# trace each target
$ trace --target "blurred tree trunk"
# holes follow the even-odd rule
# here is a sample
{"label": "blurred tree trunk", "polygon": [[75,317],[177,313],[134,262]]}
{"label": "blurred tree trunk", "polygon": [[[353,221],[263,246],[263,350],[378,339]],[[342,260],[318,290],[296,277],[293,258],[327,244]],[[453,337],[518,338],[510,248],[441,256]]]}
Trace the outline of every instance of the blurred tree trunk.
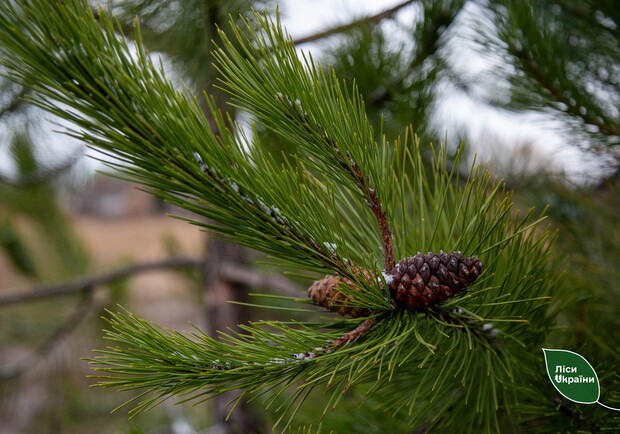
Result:
{"label": "blurred tree trunk", "polygon": [[[232,300],[243,301],[246,297],[248,288],[244,285],[232,283],[221,276],[220,269],[220,264],[225,263],[246,264],[247,260],[247,250],[241,246],[208,236],[205,240],[205,248],[202,278],[203,293],[207,330],[210,335],[216,336],[218,331],[236,327],[239,323],[247,323],[249,319],[249,311],[243,306],[228,302]],[[235,411],[231,413],[231,403],[239,393],[232,391],[215,397],[212,401],[215,420],[217,424],[216,428],[213,432],[220,434],[247,433],[262,432],[262,421],[259,415],[244,401],[235,406]]]}
{"label": "blurred tree trunk", "polygon": [[[226,280],[219,271],[222,263],[246,265],[248,259],[247,248],[206,235],[202,278],[202,288],[205,318],[208,332],[212,337],[217,337],[218,332],[234,328],[239,324],[247,323],[249,319],[248,309],[241,305],[231,303],[230,301],[243,301],[247,296],[248,288],[244,285]],[[262,431],[261,417],[244,400],[236,405],[232,404],[240,392],[232,391],[215,397],[212,401],[213,415],[216,425],[213,431],[218,434],[252,433]],[[218,74],[214,67],[210,57],[211,45],[205,52],[208,57],[201,60],[206,63],[206,74],[195,79],[199,89],[205,89],[216,101],[219,109],[225,112],[232,110],[227,104],[227,96],[215,86]],[[205,39],[212,41],[219,41],[218,30],[228,22],[227,9],[221,1],[204,3],[205,30]],[[210,115],[203,97],[202,102],[203,110],[215,132],[217,128]],[[230,411],[234,406],[235,412]]]}

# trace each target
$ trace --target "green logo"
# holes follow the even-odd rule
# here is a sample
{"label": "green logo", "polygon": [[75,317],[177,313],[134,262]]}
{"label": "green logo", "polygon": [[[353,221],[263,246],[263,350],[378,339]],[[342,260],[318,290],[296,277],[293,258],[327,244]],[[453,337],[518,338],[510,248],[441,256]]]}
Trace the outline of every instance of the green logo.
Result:
{"label": "green logo", "polygon": [[566,398],[577,403],[586,404],[591,404],[596,403],[608,409],[620,411],[620,409],[609,407],[599,402],[600,392],[599,380],[595,371],[588,361],[580,355],[572,351],[557,349],[543,349],[548,376],[551,382],[560,394]]}

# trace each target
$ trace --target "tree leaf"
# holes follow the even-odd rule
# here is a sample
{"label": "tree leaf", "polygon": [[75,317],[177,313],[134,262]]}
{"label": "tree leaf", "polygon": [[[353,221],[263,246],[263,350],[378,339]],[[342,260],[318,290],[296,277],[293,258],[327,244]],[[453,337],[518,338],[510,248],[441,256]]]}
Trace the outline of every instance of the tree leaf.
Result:
{"label": "tree leaf", "polygon": [[600,388],[598,378],[596,372],[587,360],[579,354],[568,350],[554,349],[543,349],[548,376],[556,389],[566,398],[577,403],[588,404],[592,404],[598,401],[600,394]]}

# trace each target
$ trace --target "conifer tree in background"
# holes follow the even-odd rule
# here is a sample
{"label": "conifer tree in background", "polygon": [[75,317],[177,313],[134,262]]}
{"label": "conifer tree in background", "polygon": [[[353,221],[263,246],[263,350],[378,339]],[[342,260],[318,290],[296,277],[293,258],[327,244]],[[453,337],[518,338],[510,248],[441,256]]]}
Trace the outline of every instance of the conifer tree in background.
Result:
{"label": "conifer tree in background", "polygon": [[[58,200],[50,181],[71,167],[71,161],[62,163],[55,167],[46,167],[35,154],[31,138],[26,130],[16,133],[8,150],[17,167],[17,176],[0,180],[0,201],[4,205],[0,211],[0,249],[10,261],[15,270],[28,277],[38,279],[51,276],[65,278],[77,272],[82,273],[88,269],[88,260],[81,245],[57,203]],[[45,240],[42,246],[33,246],[26,235],[28,231],[21,230],[18,221],[26,221],[28,227],[36,233],[36,237]]]}
{"label": "conifer tree in background", "polygon": [[[293,46],[276,23],[257,15],[255,24],[232,26],[222,38],[216,60],[223,87],[235,106],[251,113],[257,124],[251,147],[245,147],[241,131],[218,111],[215,99],[206,100],[212,124],[204,119],[200,101],[174,89],[151,64],[137,31],[137,58],[132,55],[103,12],[98,23],[84,1],[70,1],[49,12],[45,1],[21,1],[19,13],[6,4],[0,10],[4,61],[16,80],[33,85],[38,105],[76,123],[75,136],[121,159],[121,170],[160,197],[209,218],[211,223],[197,222],[228,239],[269,254],[284,270],[305,270],[314,302],[336,312],[330,316],[310,307],[298,318],[299,300],[279,301],[292,321],[271,321],[270,311],[255,309],[266,321],[243,325],[240,332],[223,331],[219,341],[200,333],[185,335],[163,330],[126,312],[111,313],[109,337],[114,348],[100,352],[101,384],[150,391],[135,408],[144,411],[172,394],[199,400],[235,389],[268,410],[279,430],[287,426],[369,432],[481,432],[594,430],[618,426],[613,414],[595,406],[585,408],[561,399],[546,380],[540,347],[546,345],[584,350],[597,367],[604,367],[603,391],[606,402],[618,402],[618,338],[610,324],[616,324],[613,273],[619,257],[614,237],[599,237],[603,226],[583,225],[580,219],[592,212],[560,186],[547,185],[547,198],[563,203],[552,212],[572,235],[560,241],[585,256],[570,259],[582,267],[570,279],[558,280],[561,269],[550,239],[531,211],[522,216],[511,206],[511,196],[484,171],[474,167],[464,179],[459,171],[459,153],[446,172],[445,149],[429,146],[428,108],[439,78],[451,75],[443,47],[466,2],[421,2],[425,17],[416,28],[415,47],[409,60],[387,58],[378,66],[393,69],[381,75],[349,63],[372,80],[358,80],[370,113],[386,112],[383,137],[372,127],[357,89],[317,67],[311,59],[299,61]],[[617,139],[618,41],[613,6],[551,2],[490,2],[484,9],[495,18],[499,47],[516,65],[510,102],[521,107],[549,104],[571,123],[582,122],[592,149],[612,155]],[[359,33],[373,54],[385,38],[377,27]],[[601,205],[596,214],[614,213],[614,195],[608,191],[589,199]],[[589,50],[562,50],[560,36],[569,37],[574,30],[578,46],[596,40]],[[595,75],[584,74],[562,79],[579,61]],[[265,138],[282,141],[285,155],[270,153]],[[559,310],[576,296],[592,295],[558,317]],[[596,57],[600,70],[583,60],[569,58],[577,52]],[[411,119],[425,140],[418,142],[404,127]],[[314,418],[305,409],[318,399],[322,404]],[[551,54],[565,53],[564,61],[540,62]],[[588,19],[598,31],[587,37]],[[350,77],[343,62],[335,70]],[[67,104],[73,111],[62,110],[54,101]],[[369,55],[360,43],[358,54]],[[612,293],[600,298],[600,289]]]}
{"label": "conifer tree in background", "polygon": [[[53,188],[54,181],[66,174],[78,158],[80,153],[75,152],[63,161],[47,161],[45,154],[37,151],[33,138],[36,125],[29,117],[28,105],[24,100],[28,93],[27,87],[17,85],[4,77],[0,77],[0,93],[3,97],[0,107],[0,118],[2,122],[3,136],[2,149],[5,153],[5,158],[13,164],[12,170],[4,170],[0,175],[0,250],[21,275],[33,278],[51,277],[64,278],[74,273],[87,271],[88,261],[81,246],[57,202],[57,195]],[[45,241],[35,247],[26,234],[30,231],[37,233],[36,237]]]}

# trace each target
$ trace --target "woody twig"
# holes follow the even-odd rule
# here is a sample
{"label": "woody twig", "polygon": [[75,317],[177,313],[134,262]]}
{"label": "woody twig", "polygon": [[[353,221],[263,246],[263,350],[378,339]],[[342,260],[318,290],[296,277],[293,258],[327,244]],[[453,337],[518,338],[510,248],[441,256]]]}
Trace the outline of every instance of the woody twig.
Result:
{"label": "woody twig", "polygon": [[328,144],[334,152],[339,165],[348,173],[358,186],[366,201],[366,205],[371,209],[376,220],[381,234],[384,260],[384,269],[387,273],[395,267],[395,261],[393,243],[393,236],[386,213],[383,208],[376,189],[372,184],[370,177],[365,175],[359,165],[353,158],[349,152],[344,155],[335,139],[330,136],[319,123],[312,121],[307,113],[303,108],[299,100],[293,101],[289,98],[279,93],[278,93],[275,98],[290,110],[292,110],[307,132],[314,136],[318,136]]}

